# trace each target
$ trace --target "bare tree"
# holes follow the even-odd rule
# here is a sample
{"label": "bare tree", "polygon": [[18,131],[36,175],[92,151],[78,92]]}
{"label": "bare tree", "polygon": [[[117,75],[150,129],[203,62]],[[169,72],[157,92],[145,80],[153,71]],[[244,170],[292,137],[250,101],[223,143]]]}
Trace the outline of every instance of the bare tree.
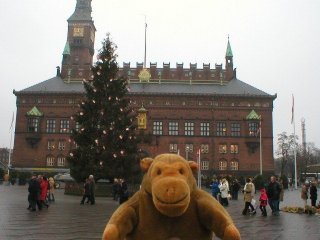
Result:
{"label": "bare tree", "polygon": [[[295,140],[299,138],[297,137],[292,134],[288,136],[286,132],[281,132],[283,133],[278,134],[278,139],[277,145],[278,147],[276,153],[280,162],[280,176],[282,176],[286,173],[288,172],[288,167],[290,169],[292,168],[292,164],[294,157],[294,148],[296,148],[296,142]],[[291,173],[292,175],[292,170],[290,170],[289,170]]]}

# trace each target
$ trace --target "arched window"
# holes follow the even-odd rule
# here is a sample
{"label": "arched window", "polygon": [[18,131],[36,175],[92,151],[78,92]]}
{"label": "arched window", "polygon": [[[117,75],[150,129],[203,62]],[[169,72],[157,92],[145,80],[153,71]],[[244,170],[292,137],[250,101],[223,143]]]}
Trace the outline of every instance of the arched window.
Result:
{"label": "arched window", "polygon": [[225,159],[221,159],[219,162],[219,170],[223,171],[226,170],[227,170],[227,161]]}
{"label": "arched window", "polygon": [[65,165],[65,157],[63,156],[59,156],[57,159],[57,166],[60,167],[64,167]]}
{"label": "arched window", "polygon": [[238,171],[239,169],[239,164],[237,160],[235,159],[233,159],[230,163],[230,170],[234,171]]}
{"label": "arched window", "polygon": [[54,157],[52,155],[48,155],[50,156],[47,156],[46,161],[46,165],[49,166],[54,166]]}

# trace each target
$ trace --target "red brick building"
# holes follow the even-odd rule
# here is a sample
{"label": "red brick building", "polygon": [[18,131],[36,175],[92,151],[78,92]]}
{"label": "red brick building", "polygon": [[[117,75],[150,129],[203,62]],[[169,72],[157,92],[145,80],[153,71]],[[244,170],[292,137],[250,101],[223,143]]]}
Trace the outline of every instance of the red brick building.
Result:
{"label": "red brick building", "polygon": [[[270,173],[274,171],[273,146],[273,133],[272,118],[273,102],[276,96],[268,94],[237,79],[236,71],[233,67],[233,55],[229,39],[225,59],[225,67],[216,64],[213,69],[209,64],[204,64],[199,68],[196,63],[189,66],[181,64],[171,67],[169,62],[159,66],[152,62],[146,70],[140,62],[134,68],[128,63],[124,63],[118,74],[127,76],[130,89],[129,97],[138,114],[138,125],[140,129],[137,134],[140,143],[141,153],[153,156],[167,152],[178,153],[190,160],[196,160],[200,150],[201,167],[203,174],[209,175],[216,174],[253,175],[260,172],[260,133],[262,145],[262,171]],[[84,91],[82,80],[91,78],[90,69],[94,52],[94,39],[96,30],[91,15],[91,0],[77,0],[75,11],[68,20],[67,42],[63,53],[62,66],[57,68],[57,76],[20,91],[13,91],[17,98],[17,113],[15,139],[12,164],[17,169],[30,169],[62,171],[68,171],[66,157],[75,145],[70,139],[70,130],[78,127],[71,117],[78,109],[79,105],[84,97]],[[258,129],[261,115],[261,133]]]}

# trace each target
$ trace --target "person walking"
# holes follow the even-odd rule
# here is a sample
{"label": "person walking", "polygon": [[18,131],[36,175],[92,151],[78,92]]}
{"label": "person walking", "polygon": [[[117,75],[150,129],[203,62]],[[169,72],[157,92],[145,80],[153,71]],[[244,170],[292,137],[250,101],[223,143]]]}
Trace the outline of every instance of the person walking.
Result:
{"label": "person walking", "polygon": [[85,203],[89,203],[90,199],[90,182],[88,178],[85,180],[83,192],[83,196],[81,201],[80,203],[82,206],[87,198],[87,202]]}
{"label": "person walking", "polygon": [[316,185],[317,185],[316,181],[313,181],[311,184],[310,188],[310,192],[311,206],[316,207],[317,195],[317,189]]}
{"label": "person walking", "polygon": [[260,195],[259,199],[260,203],[260,206],[259,206],[262,213],[262,216],[267,216],[266,206],[267,206],[268,199],[266,191],[265,187],[264,189],[263,187],[260,191]]}
{"label": "person walking", "polygon": [[240,185],[237,179],[235,179],[232,184],[231,190],[232,200],[238,200],[238,193],[240,189],[241,186]]}
{"label": "person walking", "polygon": [[218,200],[218,195],[220,191],[219,188],[219,183],[217,179],[214,179],[211,185],[210,184],[211,188],[211,192],[213,197]]}
{"label": "person walking", "polygon": [[256,214],[256,212],[251,202],[253,198],[252,195],[253,188],[254,188],[250,178],[247,178],[246,181],[246,183],[243,190],[244,196],[245,206],[242,212],[243,215],[247,215],[249,208],[251,209],[251,213],[254,214]]}
{"label": "person walking", "polygon": [[48,209],[49,205],[46,202],[47,193],[48,187],[48,182],[46,177],[40,176],[39,183],[40,181],[40,186],[41,190],[40,199],[41,206],[46,206]]}
{"label": "person walking", "polygon": [[116,178],[114,178],[114,180],[112,188],[113,200],[118,201],[120,188],[120,184],[118,179]]}
{"label": "person walking", "polygon": [[48,200],[49,202],[53,201],[54,203],[55,199],[54,193],[55,187],[55,183],[53,178],[51,176],[49,179],[49,187]]}
{"label": "person walking", "polygon": [[89,187],[90,199],[91,205],[94,205],[95,203],[95,184],[94,177],[93,175],[89,175]]}
{"label": "person walking", "polygon": [[28,190],[29,194],[28,198],[29,204],[28,210],[35,211],[36,211],[36,206],[38,206],[38,210],[42,210],[42,209],[41,205],[39,201],[40,190],[41,192],[40,184],[35,174],[33,174],[31,180],[30,178]]}
{"label": "person walking", "polygon": [[125,180],[124,179],[120,179],[120,184],[119,199],[119,204],[121,204],[126,201],[128,200],[129,196],[129,194],[127,184]]}
{"label": "person walking", "polygon": [[226,206],[228,206],[229,202],[228,201],[229,189],[229,185],[226,179],[224,177],[221,181],[221,185],[220,183],[219,188],[221,195],[221,205]]}
{"label": "person walking", "polygon": [[281,188],[280,184],[276,181],[276,177],[275,176],[271,176],[270,181],[267,188],[267,195],[269,203],[269,205],[272,211],[272,214],[276,216],[279,216],[279,210],[280,212],[279,205]]}
{"label": "person walking", "polygon": [[307,204],[308,194],[308,185],[309,184],[305,183],[302,185],[301,192],[301,199],[303,200],[304,208]]}

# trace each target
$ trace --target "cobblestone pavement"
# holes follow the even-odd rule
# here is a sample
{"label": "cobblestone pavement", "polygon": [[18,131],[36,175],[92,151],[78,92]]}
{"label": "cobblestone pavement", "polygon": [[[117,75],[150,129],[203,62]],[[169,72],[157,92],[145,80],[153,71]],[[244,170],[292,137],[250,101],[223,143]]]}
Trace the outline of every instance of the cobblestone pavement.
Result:
{"label": "cobblestone pavement", "polygon": [[[64,240],[73,239],[100,239],[106,223],[113,212],[117,208],[118,203],[109,198],[97,198],[96,205],[80,205],[80,196],[68,196],[63,194],[63,190],[56,190],[56,202],[52,203],[49,208],[41,211],[31,212],[27,211],[27,186],[8,186],[0,185],[0,240],[14,240],[18,239],[29,240],[43,240],[60,239]],[[297,214],[280,212],[280,216],[271,216],[269,207],[268,209],[268,217],[264,217],[260,216],[260,209],[255,216],[244,216],[240,214],[244,205],[241,194],[238,200],[230,201],[230,205],[227,209],[241,233],[242,239],[249,240],[263,239],[268,240],[274,240],[279,239],[284,240],[291,239],[296,240],[300,239],[315,240],[320,240],[320,217],[315,215]],[[295,205],[302,206],[302,201],[300,201],[300,191],[286,191],[284,201],[281,205]]]}

